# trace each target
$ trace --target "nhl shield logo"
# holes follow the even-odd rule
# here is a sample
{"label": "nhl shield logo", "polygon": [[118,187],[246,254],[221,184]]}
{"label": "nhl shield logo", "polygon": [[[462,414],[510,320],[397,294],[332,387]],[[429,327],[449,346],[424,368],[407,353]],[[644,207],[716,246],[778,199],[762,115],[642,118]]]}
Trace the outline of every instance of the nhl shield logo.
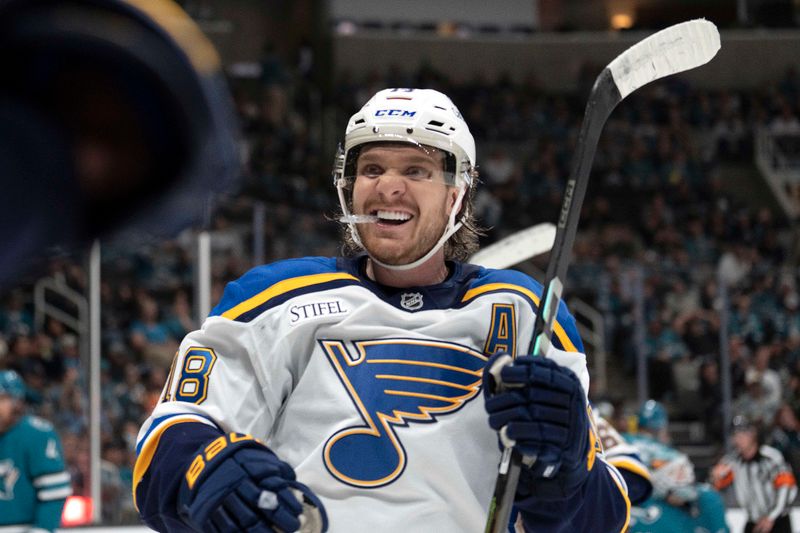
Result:
{"label": "nhl shield logo", "polygon": [[421,293],[403,293],[401,296],[400,306],[403,308],[410,311],[414,311],[422,308],[423,304],[423,297]]}

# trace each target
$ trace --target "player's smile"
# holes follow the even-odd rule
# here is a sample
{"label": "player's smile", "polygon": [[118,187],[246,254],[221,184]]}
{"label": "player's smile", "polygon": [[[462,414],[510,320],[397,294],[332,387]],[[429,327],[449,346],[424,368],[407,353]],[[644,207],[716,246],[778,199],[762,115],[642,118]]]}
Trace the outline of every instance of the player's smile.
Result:
{"label": "player's smile", "polygon": [[406,207],[402,208],[395,206],[393,207],[375,207],[367,210],[366,212],[371,215],[377,217],[378,221],[371,225],[381,234],[388,235],[397,235],[409,229],[415,223],[417,218],[410,208]]}
{"label": "player's smile", "polygon": [[396,226],[403,225],[414,217],[412,214],[407,212],[387,209],[374,209],[369,212],[370,215],[376,216],[378,220],[377,224],[381,225]]}

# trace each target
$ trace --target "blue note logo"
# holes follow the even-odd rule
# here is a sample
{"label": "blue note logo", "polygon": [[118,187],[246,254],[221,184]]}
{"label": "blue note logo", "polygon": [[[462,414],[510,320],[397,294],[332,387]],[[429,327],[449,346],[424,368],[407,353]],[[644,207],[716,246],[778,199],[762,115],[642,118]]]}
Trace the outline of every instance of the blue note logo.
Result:
{"label": "blue note logo", "polygon": [[353,355],[342,340],[319,340],[320,344],[363,419],[364,424],[345,428],[330,436],[324,448],[324,464],[333,476],[346,484],[363,488],[374,488],[389,484],[399,477],[412,457],[407,457],[405,449],[396,432],[397,427],[408,427],[410,423],[436,423],[438,418],[455,412],[479,394],[482,374],[487,357],[479,352],[451,342],[415,339],[384,339],[371,341],[355,341]]}
{"label": "blue note logo", "polygon": [[19,477],[19,470],[11,459],[8,459],[0,461],[0,500],[10,500],[14,499],[14,488]]}

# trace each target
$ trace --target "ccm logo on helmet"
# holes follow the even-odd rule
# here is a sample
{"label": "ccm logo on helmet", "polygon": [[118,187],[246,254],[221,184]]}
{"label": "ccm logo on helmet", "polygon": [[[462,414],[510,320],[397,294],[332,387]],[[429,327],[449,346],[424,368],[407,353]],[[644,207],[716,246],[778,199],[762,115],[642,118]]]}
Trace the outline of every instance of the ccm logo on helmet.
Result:
{"label": "ccm logo on helmet", "polygon": [[412,117],[416,116],[416,111],[412,111],[397,109],[380,109],[375,112],[375,116],[380,117],[387,116]]}

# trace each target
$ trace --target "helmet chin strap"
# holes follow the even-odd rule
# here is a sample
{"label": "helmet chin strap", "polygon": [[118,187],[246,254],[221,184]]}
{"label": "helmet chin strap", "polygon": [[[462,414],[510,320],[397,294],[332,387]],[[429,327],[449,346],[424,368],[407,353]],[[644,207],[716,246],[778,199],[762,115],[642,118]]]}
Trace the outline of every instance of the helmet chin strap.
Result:
{"label": "helmet chin strap", "polygon": [[461,220],[456,224],[455,219],[460,209],[467,187],[462,185],[450,215],[447,225],[443,234],[437,242],[428,252],[418,259],[408,264],[394,265],[385,263],[375,258],[363,244],[357,230],[356,224],[352,223],[349,224],[350,230],[354,239],[357,244],[367,251],[371,260],[381,267],[391,270],[398,271],[404,271],[413,269],[421,265],[430,259],[445,243],[450,237],[462,227],[463,223]]}

